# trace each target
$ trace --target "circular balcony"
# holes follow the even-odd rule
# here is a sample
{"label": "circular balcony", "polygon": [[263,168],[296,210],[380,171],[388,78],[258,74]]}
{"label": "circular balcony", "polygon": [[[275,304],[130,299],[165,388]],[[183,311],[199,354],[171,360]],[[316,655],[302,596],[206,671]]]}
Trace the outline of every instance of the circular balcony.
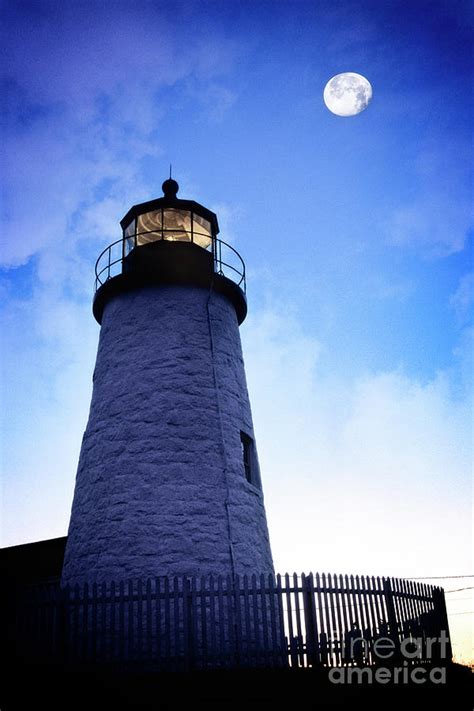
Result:
{"label": "circular balcony", "polygon": [[137,232],[129,236],[126,231],[122,238],[112,243],[103,250],[96,261],[93,313],[100,324],[105,304],[114,294],[150,284],[174,283],[200,286],[214,289],[226,295],[235,305],[239,325],[244,319],[247,313],[245,264],[239,253],[227,243],[213,235],[212,239],[208,239],[208,234],[184,229],[168,229],[164,228]]}

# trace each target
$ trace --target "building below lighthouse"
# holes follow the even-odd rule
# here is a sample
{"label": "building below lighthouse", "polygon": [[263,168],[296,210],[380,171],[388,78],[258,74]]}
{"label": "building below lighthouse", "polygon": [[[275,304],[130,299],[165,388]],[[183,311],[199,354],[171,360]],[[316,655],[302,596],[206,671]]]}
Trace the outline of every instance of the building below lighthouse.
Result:
{"label": "building below lighthouse", "polygon": [[101,327],[89,418],[82,442],[61,583],[65,584],[178,575],[200,576],[273,573],[262,486],[239,331],[247,312],[244,263],[236,252],[218,238],[217,216],[198,203],[177,198],[178,184],[170,179],[163,184],[164,197],[132,207],[122,221],[123,237],[104,251],[96,264],[97,287],[92,310]]}

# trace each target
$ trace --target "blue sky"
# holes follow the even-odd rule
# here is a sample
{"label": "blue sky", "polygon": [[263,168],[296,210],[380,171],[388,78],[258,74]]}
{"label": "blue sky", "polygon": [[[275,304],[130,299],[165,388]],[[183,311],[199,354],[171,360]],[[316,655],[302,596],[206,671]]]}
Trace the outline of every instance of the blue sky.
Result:
{"label": "blue sky", "polygon": [[[468,574],[471,570],[470,510],[472,330],[471,311],[473,295],[470,150],[472,145],[472,9],[468,2],[237,1],[205,2],[10,2],[3,4],[2,220],[3,464],[3,543],[7,545],[66,534],[80,442],[87,418],[98,329],[90,309],[95,258],[107,244],[120,237],[118,222],[132,204],[158,196],[171,161],[181,196],[197,200],[218,213],[222,237],[238,249],[247,263],[249,315],[241,329],[275,561],[279,570],[325,570],[407,576]],[[349,119],[332,115],[321,96],[327,80],[341,71],[361,72],[373,85],[373,100],[366,111]],[[465,658],[469,603],[451,596],[452,625]]]}

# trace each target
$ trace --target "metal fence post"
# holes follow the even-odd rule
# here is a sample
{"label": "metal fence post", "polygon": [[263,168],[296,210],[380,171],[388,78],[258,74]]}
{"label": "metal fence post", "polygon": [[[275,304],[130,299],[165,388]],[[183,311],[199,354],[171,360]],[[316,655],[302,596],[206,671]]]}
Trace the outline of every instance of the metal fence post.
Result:
{"label": "metal fence post", "polygon": [[315,600],[313,578],[311,573],[307,578],[303,573],[302,578],[302,586],[304,593],[303,598],[304,612],[307,659],[309,665],[313,667],[319,662],[319,644],[316,620]]}
{"label": "metal fence post", "polygon": [[[436,621],[436,631],[439,635],[440,644],[439,651],[441,660],[448,663],[452,661],[452,649],[449,632],[449,626],[446,605],[444,590],[437,587],[432,590],[432,594],[434,607],[434,613]],[[442,647],[441,636],[444,632],[446,643],[445,655],[442,654],[443,646]]]}

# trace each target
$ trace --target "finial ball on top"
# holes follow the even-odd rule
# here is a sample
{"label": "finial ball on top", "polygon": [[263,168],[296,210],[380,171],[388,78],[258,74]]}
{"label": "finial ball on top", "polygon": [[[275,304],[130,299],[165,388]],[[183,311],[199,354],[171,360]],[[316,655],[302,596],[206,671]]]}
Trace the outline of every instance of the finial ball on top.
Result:
{"label": "finial ball on top", "polygon": [[174,179],[170,178],[163,182],[162,187],[163,192],[165,197],[171,199],[175,198],[179,190],[179,185]]}

